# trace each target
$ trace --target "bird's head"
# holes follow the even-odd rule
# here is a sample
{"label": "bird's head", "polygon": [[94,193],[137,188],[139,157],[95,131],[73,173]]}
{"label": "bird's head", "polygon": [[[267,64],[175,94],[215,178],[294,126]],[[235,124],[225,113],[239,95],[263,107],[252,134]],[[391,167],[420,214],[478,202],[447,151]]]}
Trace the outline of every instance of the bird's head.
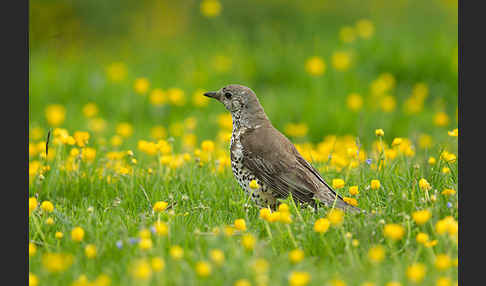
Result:
{"label": "bird's head", "polygon": [[226,109],[232,113],[241,112],[251,114],[255,114],[264,111],[260,104],[254,92],[250,88],[240,85],[235,84],[231,84],[221,88],[217,91],[211,92],[206,92],[204,95],[208,97],[213,98],[219,101],[224,105]]}

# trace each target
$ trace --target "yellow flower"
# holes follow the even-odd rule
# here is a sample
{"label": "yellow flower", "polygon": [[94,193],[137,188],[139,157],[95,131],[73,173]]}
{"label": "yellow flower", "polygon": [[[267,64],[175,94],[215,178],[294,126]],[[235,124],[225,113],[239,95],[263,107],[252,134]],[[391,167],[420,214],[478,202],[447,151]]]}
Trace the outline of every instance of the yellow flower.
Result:
{"label": "yellow flower", "polygon": [[252,250],[253,249],[256,242],[256,240],[254,236],[250,234],[245,234],[242,238],[241,242],[245,249],[250,250]]}
{"label": "yellow flower", "polygon": [[436,286],[452,286],[452,282],[449,277],[439,277],[436,281]]}
{"label": "yellow flower", "polygon": [[134,88],[135,92],[142,95],[148,92],[150,85],[150,83],[147,78],[145,78],[141,77],[143,78],[138,78],[135,80],[133,88]]}
{"label": "yellow flower", "polygon": [[236,281],[235,282],[233,286],[251,286],[250,280],[249,282],[247,279],[240,279]]}
{"label": "yellow flower", "polygon": [[289,260],[293,263],[298,263],[304,259],[304,251],[303,251],[300,249],[295,249],[289,252]]}
{"label": "yellow flower", "polygon": [[167,100],[167,96],[166,95],[160,88],[156,88],[151,91],[149,97],[150,103],[155,106],[160,106],[164,104]]}
{"label": "yellow flower", "polygon": [[54,208],[53,204],[49,201],[43,201],[40,206],[43,211],[48,212],[53,212]]}
{"label": "yellow flower", "polygon": [[123,141],[122,137],[118,135],[114,135],[110,140],[110,144],[115,147],[120,146],[123,142]]}
{"label": "yellow flower", "polygon": [[427,134],[421,134],[418,139],[418,144],[421,149],[426,149],[431,148],[433,144],[433,140],[431,136]]}
{"label": "yellow flower", "polygon": [[217,16],[221,13],[222,7],[219,1],[217,0],[203,0],[200,5],[200,10],[202,14],[206,17],[211,18],[213,18]]}
{"label": "yellow flower", "polygon": [[164,201],[159,201],[155,203],[153,207],[153,211],[156,212],[162,212],[168,207],[168,203]]}
{"label": "yellow flower", "polygon": [[38,284],[38,279],[36,275],[29,272],[29,281],[28,285],[31,286],[37,286]]}
{"label": "yellow flower", "polygon": [[303,286],[307,285],[310,281],[311,277],[309,273],[305,272],[295,271],[290,272],[289,281],[290,286]]}
{"label": "yellow flower", "polygon": [[281,203],[278,208],[278,211],[282,213],[285,212],[289,212],[290,210],[289,206],[287,206],[289,205],[285,203]]}
{"label": "yellow flower", "polygon": [[268,221],[271,215],[271,213],[270,209],[266,208],[262,208],[261,210],[260,208],[259,217],[262,219]]}
{"label": "yellow flower", "polygon": [[443,112],[437,112],[434,117],[434,124],[437,126],[444,126],[448,125],[449,121],[449,118],[447,114]]}
{"label": "yellow flower", "polygon": [[420,263],[414,263],[407,268],[406,274],[409,280],[415,283],[421,282],[422,281],[424,277],[426,272],[426,268],[424,264]]}
{"label": "yellow flower", "polygon": [[308,73],[313,76],[320,76],[325,72],[326,66],[322,58],[317,56],[315,56],[310,58],[306,60],[305,68],[307,72]]}
{"label": "yellow flower", "polygon": [[430,165],[434,165],[436,163],[436,159],[433,157],[429,157],[428,162]]}
{"label": "yellow flower", "polygon": [[447,162],[452,163],[456,161],[456,156],[452,153],[445,151],[443,151],[440,156],[441,159]]}
{"label": "yellow flower", "polygon": [[285,133],[290,136],[295,137],[305,137],[308,131],[308,126],[304,123],[296,124],[288,123],[284,128],[284,133]]}
{"label": "yellow flower", "polygon": [[412,217],[416,224],[417,223],[418,225],[422,225],[424,224],[429,220],[431,216],[431,212],[428,210],[421,210],[412,213]]}
{"label": "yellow flower", "polygon": [[374,26],[372,22],[370,20],[366,19],[361,19],[356,23],[356,27],[357,33],[360,37],[366,39],[371,37],[374,33]]}
{"label": "yellow flower", "polygon": [[222,250],[218,249],[214,249],[210,251],[209,254],[211,261],[212,261],[217,265],[222,265],[224,262],[225,258],[224,253]]}
{"label": "yellow flower", "polygon": [[225,226],[224,228],[224,232],[225,236],[229,236],[228,237],[233,235],[235,231],[235,228],[231,226]]}
{"label": "yellow flower", "polygon": [[391,281],[387,283],[386,282],[385,286],[400,286],[403,285],[399,282],[395,281]]}
{"label": "yellow flower", "polygon": [[350,43],[354,41],[356,37],[356,33],[353,27],[345,26],[341,28],[339,32],[339,37],[342,42],[346,43]]}
{"label": "yellow flower", "polygon": [[450,173],[450,169],[447,167],[443,167],[441,171],[442,173],[446,174]]}
{"label": "yellow flower", "polygon": [[71,237],[73,241],[78,242],[82,241],[84,237],[85,233],[82,227],[76,227],[72,229],[71,233]]}
{"label": "yellow flower", "polygon": [[73,134],[74,140],[75,138],[76,144],[80,147],[84,147],[88,142],[90,136],[88,132],[85,132],[77,131]]}
{"label": "yellow flower", "polygon": [[448,131],[448,135],[452,137],[458,137],[458,128],[453,129],[452,131]]}
{"label": "yellow flower", "polygon": [[172,258],[178,260],[182,258],[184,254],[184,252],[182,248],[180,246],[176,245],[171,247],[169,253]]}
{"label": "yellow flower", "polygon": [[201,144],[201,148],[204,152],[211,153],[214,151],[215,147],[215,145],[213,141],[209,140],[204,140]]}
{"label": "yellow flower", "polygon": [[91,244],[87,244],[85,248],[85,254],[87,258],[92,258],[96,257],[97,253],[97,249],[95,245]]}
{"label": "yellow flower", "polygon": [[352,93],[348,95],[347,100],[347,105],[350,110],[354,111],[358,111],[362,108],[363,104],[363,100],[361,96],[357,93]]}
{"label": "yellow flower", "polygon": [[116,130],[117,134],[118,134],[124,137],[129,137],[131,136],[133,132],[133,128],[131,124],[124,122],[117,124]]}
{"label": "yellow flower", "polygon": [[314,231],[316,232],[323,233],[327,232],[330,226],[330,222],[329,219],[325,218],[321,218],[317,220],[316,219],[314,226]]}
{"label": "yellow flower", "polygon": [[54,224],[54,219],[50,217],[46,219],[46,223],[47,225],[51,225]]}
{"label": "yellow flower", "polygon": [[376,129],[375,131],[375,135],[380,137],[384,136],[384,132],[383,129]]}
{"label": "yellow flower", "polygon": [[267,272],[269,267],[269,263],[263,258],[258,258],[251,265],[253,269],[257,274],[261,274]]}
{"label": "yellow flower", "polygon": [[390,95],[383,97],[381,100],[380,106],[383,111],[386,112],[391,112],[395,109],[396,105],[396,101],[394,97]]}
{"label": "yellow flower", "polygon": [[371,262],[378,263],[382,261],[385,257],[385,249],[383,246],[379,245],[375,245],[370,248],[368,252],[368,258],[369,258]]}
{"label": "yellow flower", "polygon": [[122,62],[115,62],[106,67],[106,73],[108,78],[113,82],[119,82],[123,80],[126,77],[127,71],[125,64]]}
{"label": "yellow flower", "polygon": [[192,99],[193,105],[197,107],[204,107],[208,105],[210,101],[211,100],[207,97],[203,94],[207,91],[202,89],[197,89],[194,93]]}
{"label": "yellow flower", "polygon": [[164,236],[168,234],[168,227],[166,223],[159,221],[158,221],[154,223],[155,233],[160,236]]}
{"label": "yellow flower", "polygon": [[204,261],[200,261],[196,263],[196,272],[198,276],[202,277],[206,277],[210,275],[212,270],[211,265],[207,262]]}
{"label": "yellow flower", "polygon": [[349,187],[349,192],[351,195],[355,195],[359,194],[358,187],[359,186],[353,186]]}
{"label": "yellow flower", "polygon": [[99,111],[97,105],[94,103],[86,103],[88,104],[84,105],[82,111],[84,116],[88,118],[89,118],[93,117],[97,115]]}
{"label": "yellow flower", "polygon": [[184,91],[178,88],[169,88],[167,91],[169,102],[170,100],[170,103],[176,106],[183,106],[186,102],[185,94]]}
{"label": "yellow flower", "polygon": [[424,178],[421,178],[419,181],[419,188],[422,190],[430,190],[432,188],[428,181]]}
{"label": "yellow flower", "polygon": [[144,250],[148,250],[152,249],[153,244],[151,239],[149,238],[141,238],[138,244],[140,249]]}
{"label": "yellow flower", "polygon": [[165,267],[165,262],[162,258],[158,257],[153,257],[151,260],[151,265],[152,269],[156,272],[158,272],[162,271]]}
{"label": "yellow flower", "polygon": [[347,197],[343,197],[343,200],[350,205],[354,206],[358,206],[358,201],[354,198]]}
{"label": "yellow flower", "polygon": [[53,126],[57,126],[61,124],[65,120],[66,110],[64,106],[58,104],[54,104],[52,105],[48,105],[45,110],[45,113],[46,119],[49,125]]}
{"label": "yellow flower", "polygon": [[370,185],[371,189],[375,190],[380,188],[381,184],[379,180],[375,179],[373,179],[372,181],[371,179]]}
{"label": "yellow flower", "polygon": [[260,188],[260,187],[256,180],[251,180],[249,184],[249,187],[254,190]]}
{"label": "yellow flower", "polygon": [[403,236],[405,232],[405,230],[401,225],[395,224],[386,224],[384,228],[384,236],[389,238],[393,240],[400,240]]}
{"label": "yellow flower", "polygon": [[36,253],[37,249],[35,245],[36,244],[30,243],[29,244],[29,256],[34,256]]}
{"label": "yellow flower", "polygon": [[45,253],[42,257],[42,264],[47,271],[50,272],[62,272],[64,271],[72,265],[73,261],[73,257],[71,254],[57,253]]}
{"label": "yellow flower", "polygon": [[392,146],[398,146],[402,143],[403,139],[399,137],[396,138],[395,137],[392,143]]}
{"label": "yellow flower", "polygon": [[451,196],[456,194],[456,191],[452,189],[444,189],[441,193],[441,194]]}
{"label": "yellow flower", "polygon": [[155,127],[151,128],[150,135],[152,138],[158,140],[166,138],[167,134],[167,133],[166,129],[162,126],[153,126]]}
{"label": "yellow flower", "polygon": [[436,232],[439,234],[450,233],[448,234],[453,235],[457,234],[458,230],[458,223],[450,216],[438,221],[435,226]]}
{"label": "yellow flower", "polygon": [[151,238],[151,234],[150,230],[149,230],[145,228],[144,228],[139,231],[139,238],[144,239],[144,238],[146,239]]}
{"label": "yellow flower", "polygon": [[55,234],[55,238],[58,239],[62,239],[64,235],[62,232],[57,231]]}
{"label": "yellow flower", "polygon": [[332,286],[346,286],[346,284],[343,280],[339,279],[332,279],[329,284]]}
{"label": "yellow flower", "polygon": [[345,184],[344,180],[343,180],[339,178],[337,179],[333,179],[332,181],[332,185],[334,189],[338,189],[343,188]]}
{"label": "yellow flower", "polygon": [[37,207],[38,202],[36,198],[34,197],[30,197],[29,200],[29,217],[30,215]]}
{"label": "yellow flower", "polygon": [[418,233],[416,237],[416,241],[421,244],[425,244],[424,245],[429,241],[429,236],[425,233],[422,232]]}
{"label": "yellow flower", "polygon": [[450,257],[446,254],[439,254],[436,256],[435,263],[435,267],[440,270],[445,270],[451,267],[452,262]]}
{"label": "yellow flower", "polygon": [[339,71],[344,71],[348,69],[350,67],[351,63],[351,54],[347,52],[341,51],[333,53],[332,58],[332,64],[335,69]]}
{"label": "yellow flower", "polygon": [[246,230],[246,224],[244,219],[236,219],[234,222],[234,226],[237,230],[244,231]]}
{"label": "yellow flower", "polygon": [[131,270],[130,272],[135,279],[144,280],[148,280],[150,279],[152,275],[152,271],[151,266],[145,259],[140,259],[131,264]]}

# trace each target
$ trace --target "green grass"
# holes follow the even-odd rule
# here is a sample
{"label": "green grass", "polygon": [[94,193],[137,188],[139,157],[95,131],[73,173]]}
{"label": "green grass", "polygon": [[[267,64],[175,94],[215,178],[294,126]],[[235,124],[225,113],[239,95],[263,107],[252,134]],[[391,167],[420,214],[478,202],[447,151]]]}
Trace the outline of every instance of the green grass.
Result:
{"label": "green grass", "polygon": [[[443,150],[457,155],[457,137],[449,137],[447,132],[457,127],[457,8],[448,6],[447,1],[367,1],[348,1],[341,3],[314,1],[303,2],[249,1],[249,7],[237,2],[221,1],[224,9],[218,17],[209,20],[199,13],[199,2],[161,3],[166,17],[159,17],[156,1],[134,7],[122,1],[116,13],[107,12],[105,7],[94,10],[92,1],[69,8],[56,0],[49,4],[34,1],[32,6],[29,96],[30,157],[29,197],[36,197],[38,202],[51,201],[55,207],[51,214],[38,208],[29,216],[29,241],[37,246],[37,252],[29,258],[29,272],[37,276],[40,285],[72,285],[83,274],[92,282],[101,274],[109,275],[112,285],[232,285],[239,279],[246,278],[254,285],[288,285],[291,271],[309,272],[311,279],[308,285],[333,285],[330,280],[341,279],[348,285],[360,285],[367,280],[381,286],[395,280],[404,285],[435,285],[438,277],[449,277],[453,283],[458,280],[457,265],[441,271],[435,267],[435,257],[442,252],[457,259],[458,247],[452,236],[437,233],[436,222],[450,215],[457,220],[457,195],[441,195],[444,188],[457,190],[458,164],[440,159]],[[215,173],[220,156],[229,156],[228,144],[217,139],[223,129],[218,123],[218,116],[227,112],[219,103],[211,102],[205,107],[196,107],[191,100],[196,89],[215,90],[231,82],[250,86],[256,93],[275,127],[284,133],[287,123],[305,123],[309,130],[304,137],[288,137],[304,149],[308,142],[317,153],[320,146],[330,143],[330,136],[338,136],[330,155],[346,159],[345,167],[333,160],[321,159],[313,162],[327,182],[339,178],[345,180],[345,187],[337,190],[343,196],[355,198],[368,215],[346,215],[342,225],[330,227],[327,233],[319,234],[313,228],[316,220],[327,216],[329,209],[296,209],[288,199],[293,223],[267,222],[259,218],[259,210],[242,191],[227,166]],[[150,156],[137,147],[140,140],[158,142],[149,135],[155,124],[167,128],[167,141],[173,148],[172,155],[189,154],[191,159],[174,169],[160,163],[160,154]],[[51,137],[48,161],[41,156],[48,129],[65,128],[71,136],[77,131],[88,131],[90,136],[87,147],[97,151],[93,161],[87,162],[69,153],[78,146],[57,143]],[[179,87],[185,93],[186,105],[166,104],[160,107],[151,104],[148,95],[140,96],[133,89],[135,78],[146,77],[150,82],[150,89]],[[386,93],[395,99],[396,106],[391,113],[376,107],[379,102],[371,93],[371,83],[383,73],[391,73],[397,84]],[[371,19],[375,28],[374,36],[345,44],[338,39],[339,28],[353,25],[361,18]],[[147,282],[131,276],[135,260],[156,257],[164,258],[165,270],[153,274]],[[166,222],[170,228],[167,236],[150,235],[154,246],[149,250],[142,250],[129,240],[138,237],[140,229],[149,228],[158,220]],[[421,111],[415,114],[405,113],[404,106],[416,83],[424,83],[429,91]],[[73,256],[73,264],[61,273],[50,273],[42,260],[47,253],[67,253]],[[81,110],[89,102],[95,103],[107,127],[102,131],[94,131]],[[188,118],[195,118],[196,128],[182,132],[196,135],[195,146],[183,148],[183,137],[173,131],[174,124],[182,123]],[[59,126],[51,126],[45,116],[46,106],[58,103],[66,108],[65,118]],[[337,71],[332,64],[332,53],[346,50],[353,54],[352,65],[345,71]],[[327,66],[323,76],[313,77],[305,71],[305,62],[312,56],[320,56]],[[112,63],[122,61],[127,68],[127,74],[121,82],[111,82],[104,69]],[[112,146],[111,141],[120,122],[129,122],[133,128],[133,134],[125,138],[120,146]],[[416,262],[425,264],[426,273],[422,283],[411,283],[406,273],[408,267]],[[216,143],[212,159],[201,164],[196,151],[206,139]],[[406,232],[399,241],[393,242],[384,235],[384,225],[400,224]],[[82,24],[77,37],[68,37],[65,30],[63,13]],[[385,259],[376,265],[369,260],[368,251],[374,245],[382,245],[386,251]],[[364,106],[357,112],[350,110],[345,101],[351,92],[360,93]],[[407,138],[414,154],[410,157],[391,145],[395,137]],[[223,230],[240,218],[245,219],[247,230],[227,237]],[[358,148],[366,154],[355,168],[351,168],[347,147]],[[412,218],[412,212],[428,209],[433,216],[423,225],[417,225]],[[208,261],[213,268],[207,278],[198,277],[195,268],[197,261]],[[220,267],[210,260],[209,253],[213,248],[223,250],[226,259]],[[213,58],[221,55],[231,59],[231,66],[225,71],[218,71]],[[429,249],[415,240],[419,232],[427,233],[437,244]],[[252,250],[246,250],[240,243],[244,234],[252,234],[257,242]],[[184,250],[184,259],[176,261],[169,254],[169,248],[179,244]],[[301,262],[293,264],[287,256],[296,247],[306,254]],[[78,225],[85,230],[82,242],[71,240],[71,230]],[[258,272],[251,266],[260,257],[269,263],[268,271]],[[156,201],[167,201],[171,208],[159,214],[152,212]],[[450,121],[441,127],[433,123],[438,111],[446,113]],[[396,157],[382,154],[374,145],[379,140],[385,141],[387,152],[397,151]],[[83,250],[88,243],[96,246],[98,255],[90,260]],[[427,192],[419,188],[420,178],[426,178],[432,188]],[[126,154],[119,160],[108,160],[109,151]],[[124,175],[111,165],[116,163],[133,171]],[[376,128],[384,128],[385,136],[381,140],[375,136]],[[424,134],[433,140],[428,147],[420,143]],[[79,166],[74,171],[65,170],[71,159]],[[376,191],[369,188],[372,179],[382,182]],[[359,186],[359,195],[349,195],[349,186]],[[147,28],[141,19],[150,19],[154,27]],[[50,167],[48,171],[34,171],[37,165]],[[60,38],[51,38],[56,28],[61,32]],[[54,237],[57,230],[65,234],[61,240]],[[438,159],[435,165],[428,164],[429,156]],[[117,20],[131,14],[122,26]],[[54,218],[54,225],[45,224],[48,217]],[[385,167],[376,167],[385,156]],[[112,22],[108,27],[103,24],[104,17]],[[450,173],[441,172],[447,166]]]}

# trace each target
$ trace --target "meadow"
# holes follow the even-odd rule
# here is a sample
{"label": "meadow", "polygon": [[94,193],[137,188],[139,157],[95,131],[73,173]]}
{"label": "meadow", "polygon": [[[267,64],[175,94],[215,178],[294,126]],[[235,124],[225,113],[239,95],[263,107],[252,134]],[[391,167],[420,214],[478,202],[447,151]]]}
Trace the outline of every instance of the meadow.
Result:
{"label": "meadow", "polygon": [[[458,106],[457,5],[456,1],[313,1],[148,1],[138,4],[121,0],[104,6],[93,0],[72,3],[39,0],[30,2],[29,152],[29,285],[232,285],[236,286],[261,285],[395,286],[404,285],[458,285]],[[350,203],[366,210],[367,214],[350,214],[327,208],[297,208],[291,199],[282,200],[278,210],[258,209],[241,190],[231,172],[229,148],[233,119],[222,105],[203,96],[204,91],[213,91],[233,82],[253,88],[274,126],[288,137],[307,161],[311,162],[331,186]]]}

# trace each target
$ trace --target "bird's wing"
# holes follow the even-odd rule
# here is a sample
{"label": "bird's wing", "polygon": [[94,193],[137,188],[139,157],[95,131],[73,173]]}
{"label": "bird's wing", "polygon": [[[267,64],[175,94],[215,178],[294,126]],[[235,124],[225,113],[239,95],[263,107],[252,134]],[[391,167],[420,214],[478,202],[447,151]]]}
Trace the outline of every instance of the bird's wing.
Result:
{"label": "bird's wing", "polygon": [[[256,177],[275,192],[281,197],[286,197],[290,192],[294,198],[302,202],[314,203],[314,196],[327,205],[331,205],[336,198],[336,193],[331,189],[320,175],[299,153],[291,142],[282,134],[271,126],[248,130],[241,138],[241,143],[243,148],[244,158],[242,163],[247,168],[251,170]],[[338,195],[338,200],[342,200]],[[340,203],[336,206],[340,207]]]}

